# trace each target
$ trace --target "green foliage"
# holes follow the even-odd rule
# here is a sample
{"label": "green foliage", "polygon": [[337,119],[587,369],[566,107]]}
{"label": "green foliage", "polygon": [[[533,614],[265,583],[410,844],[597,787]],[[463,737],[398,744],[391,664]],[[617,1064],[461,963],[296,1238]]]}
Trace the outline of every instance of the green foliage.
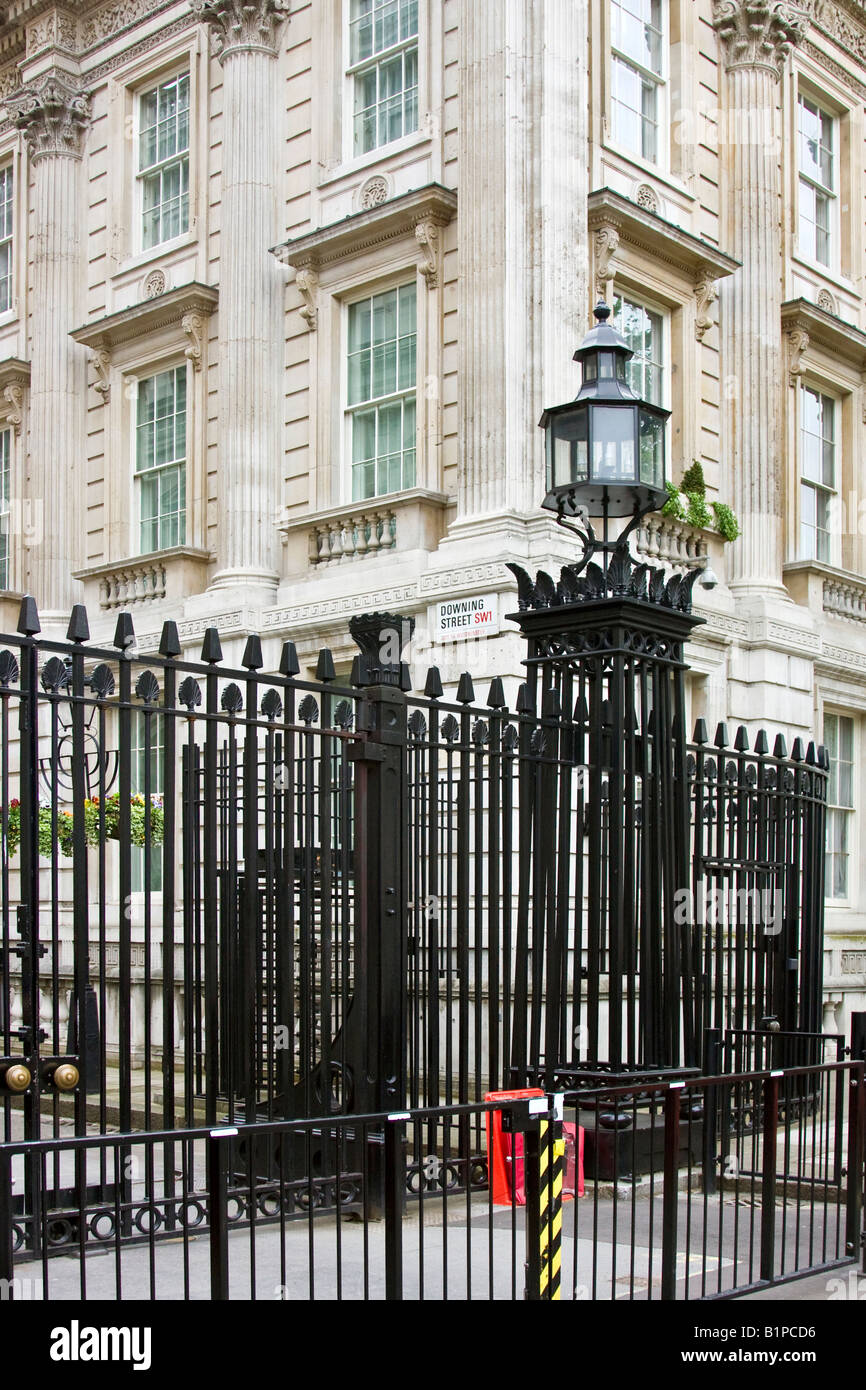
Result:
{"label": "green foliage", "polygon": [[684,473],[680,486],[681,490],[688,495],[695,494],[705,497],[706,486],[701,463],[694,459],[692,464]]}
{"label": "green foliage", "polygon": [[686,495],[688,504],[686,514],[686,520],[688,524],[697,528],[709,528],[712,523],[712,515],[706,502],[704,492],[688,491]]}
{"label": "green foliage", "polygon": [[736,540],[740,534],[740,528],[736,517],[732,510],[727,504],[712,501],[711,506],[714,516],[715,528],[722,537],[724,541],[729,542]]}
{"label": "green foliage", "polygon": [[[51,806],[40,806],[38,816],[38,839],[40,856],[51,858],[55,843],[64,857],[72,857],[74,816],[72,812],[58,809],[55,816]],[[99,798],[85,800],[83,819],[86,845],[94,846],[100,843],[103,830],[105,839],[120,839],[120,800],[118,792],[105,799],[101,816]],[[141,847],[145,844],[148,810],[144,796],[135,792],[130,799],[130,817],[129,836],[131,844]],[[15,854],[19,848],[21,835],[20,802],[13,798],[8,807],[6,844],[9,855]],[[151,845],[161,845],[164,835],[164,811],[161,797],[152,795],[149,811]]]}
{"label": "green foliage", "polygon": [[661,510],[661,514],[672,519],[684,521],[687,517],[678,488],[671,481],[667,481],[665,485],[668,495],[667,499]]}

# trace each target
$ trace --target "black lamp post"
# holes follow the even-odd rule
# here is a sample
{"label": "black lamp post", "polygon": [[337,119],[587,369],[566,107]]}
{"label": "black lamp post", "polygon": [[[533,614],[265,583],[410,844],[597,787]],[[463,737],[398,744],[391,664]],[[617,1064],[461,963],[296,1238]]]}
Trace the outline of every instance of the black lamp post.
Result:
{"label": "black lamp post", "polygon": [[[629,535],[645,514],[660,508],[665,500],[665,426],[671,412],[641,399],[627,381],[626,364],[635,354],[620,333],[609,324],[610,308],[602,302],[593,311],[598,322],[573,356],[582,365],[583,383],[575,401],[545,410],[540,422],[546,437],[547,493],[542,506],[556,513],[559,523],[583,539],[585,563],[597,551],[625,551]],[[631,523],[612,543],[608,539],[608,518],[631,516]],[[602,540],[597,539],[589,517],[603,518]],[[568,518],[580,518],[581,528],[571,525]]]}

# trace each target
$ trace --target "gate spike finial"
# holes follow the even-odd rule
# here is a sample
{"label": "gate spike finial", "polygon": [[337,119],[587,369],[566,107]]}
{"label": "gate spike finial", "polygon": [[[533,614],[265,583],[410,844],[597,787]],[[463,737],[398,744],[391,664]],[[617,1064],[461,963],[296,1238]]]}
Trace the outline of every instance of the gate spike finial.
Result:
{"label": "gate spike finial", "polygon": [[315,673],[315,679],[323,683],[328,683],[336,679],[336,672],[331,650],[327,648],[322,648],[319,653]]}
{"label": "gate spike finial", "polygon": [[66,636],[68,641],[78,644],[89,640],[90,632],[86,609],[83,604],[75,604],[72,608]]}
{"label": "gate spike finial", "polygon": [[708,743],[708,732],[706,723],[703,718],[698,718],[695,724],[693,738],[693,742],[698,745],[704,745]]}
{"label": "gate spike finial", "polygon": [[529,688],[526,683],[522,683],[519,687],[517,695],[516,708],[516,713],[531,713],[534,707],[530,697]]}
{"label": "gate spike finial", "polygon": [[440,699],[443,693],[443,689],[440,672],[438,666],[432,666],[428,669],[424,689],[424,693],[427,698],[434,700]]}
{"label": "gate spike finial", "polygon": [[41,630],[36,601],[31,595],[25,594],[22,598],[19,613],[17,632],[28,636],[38,634]]}
{"label": "gate spike finial", "polygon": [[256,634],[248,634],[241,663],[246,670],[261,670],[264,664],[260,637]]}
{"label": "gate spike finial", "polygon": [[734,746],[736,751],[741,752],[745,752],[749,751],[749,743],[748,732],[745,725],[740,724],[738,727]]}
{"label": "gate spike finial", "polygon": [[300,666],[294,642],[285,641],[282,647],[279,668],[280,675],[291,677],[298,675],[300,671]]}
{"label": "gate spike finial", "polygon": [[502,678],[497,676],[492,679],[487,699],[487,703],[488,707],[495,709],[505,708],[507,704],[504,693]]}
{"label": "gate spike finial", "polygon": [[817,764],[819,768],[824,768],[829,765],[829,757],[826,749],[823,744],[819,744],[816,749],[817,759]]}
{"label": "gate spike finial", "polygon": [[182,649],[179,638],[177,623],[172,620],[166,620],[163,625],[159,647],[159,654],[168,659],[172,659],[181,655]]}
{"label": "gate spike finial", "polygon": [[795,738],[791,753],[791,760],[795,762],[801,762],[804,760],[803,745],[801,737]]}
{"label": "gate spike finial", "polygon": [[725,748],[729,746],[729,734],[726,722],[719,722],[717,726],[714,742],[714,746],[718,748]]}
{"label": "gate spike finial", "polygon": [[118,615],[113,642],[114,647],[121,651],[125,651],[135,645],[135,636],[132,615],[127,611],[122,611]]}
{"label": "gate spike finial", "polygon": [[473,681],[469,672],[465,672],[460,676],[456,698],[457,702],[466,705],[474,703],[475,695]]}
{"label": "gate spike finial", "polygon": [[810,741],[807,747],[805,762],[809,765],[815,765],[816,761],[816,750],[814,742]]}
{"label": "gate spike finial", "polygon": [[778,759],[783,759],[787,758],[787,744],[783,734],[778,733],[775,739],[773,752],[773,756]]}
{"label": "gate spike finial", "polygon": [[218,630],[215,626],[207,627],[204,635],[201,653],[201,661],[207,664],[215,664],[223,660],[223,655]]}
{"label": "gate spike finial", "polygon": [[561,705],[559,693],[555,688],[551,688],[545,694],[543,704],[543,717],[555,719],[560,717],[561,710]]}
{"label": "gate spike finial", "polygon": [[766,755],[769,750],[768,738],[765,730],[762,728],[757,731],[754,748],[755,753],[761,756]]}

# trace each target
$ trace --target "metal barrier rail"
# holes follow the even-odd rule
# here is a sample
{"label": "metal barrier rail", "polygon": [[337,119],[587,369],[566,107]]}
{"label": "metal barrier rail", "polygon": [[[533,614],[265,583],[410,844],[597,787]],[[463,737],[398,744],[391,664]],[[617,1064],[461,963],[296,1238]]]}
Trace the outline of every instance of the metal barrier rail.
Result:
{"label": "metal barrier rail", "polygon": [[[344,1299],[708,1299],[734,1296],[805,1274],[853,1263],[861,1249],[866,1092],[862,1061],[600,1089],[575,1094],[367,1115],[129,1134],[78,1136],[0,1146],[0,1298]],[[485,1169],[487,1117],[497,1110],[511,1135],[502,1206],[502,1175]],[[49,1212],[37,1197],[59,1169],[67,1205]],[[845,1164],[833,1169],[839,1144],[844,1144]],[[579,1196],[582,1139],[584,1195]],[[564,1158],[565,1138],[578,1141]],[[734,1133],[739,1147],[724,1151]]]}

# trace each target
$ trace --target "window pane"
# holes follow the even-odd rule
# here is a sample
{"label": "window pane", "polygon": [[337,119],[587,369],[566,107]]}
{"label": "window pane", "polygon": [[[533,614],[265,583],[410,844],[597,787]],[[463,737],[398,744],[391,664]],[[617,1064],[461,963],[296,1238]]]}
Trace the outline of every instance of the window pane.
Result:
{"label": "window pane", "polygon": [[611,0],[611,30],[613,47],[658,75],[662,73],[662,0]]}
{"label": "window pane", "polygon": [[416,350],[416,305],[414,283],[381,293],[349,307],[348,342],[348,406],[353,407],[367,400],[382,402],[375,407],[352,411],[351,423],[352,493],[356,500],[414,485]]}

